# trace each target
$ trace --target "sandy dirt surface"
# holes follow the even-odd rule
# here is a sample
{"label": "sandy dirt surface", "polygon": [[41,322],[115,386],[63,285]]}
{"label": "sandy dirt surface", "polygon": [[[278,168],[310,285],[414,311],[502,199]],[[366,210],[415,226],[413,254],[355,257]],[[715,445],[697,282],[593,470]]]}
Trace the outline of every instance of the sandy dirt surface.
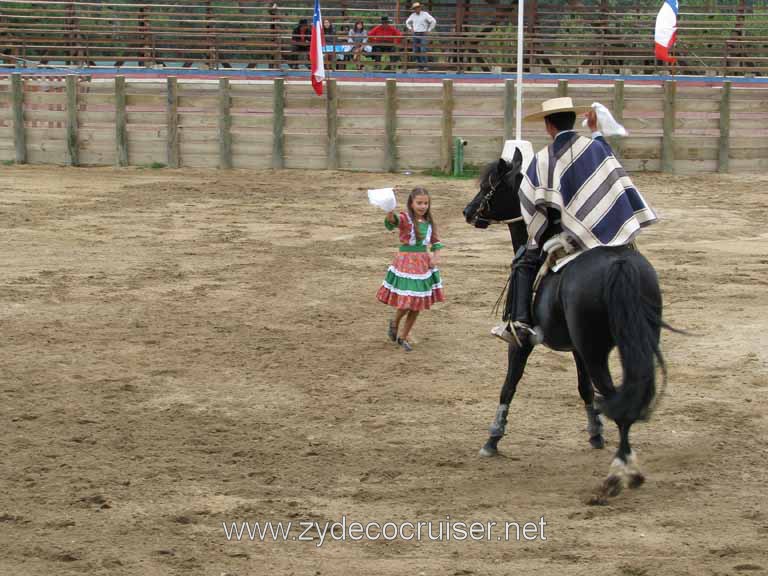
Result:
{"label": "sandy dirt surface", "polygon": [[[507,359],[503,345],[486,334],[494,321],[489,311],[503,284],[511,254],[507,229],[475,230],[463,223],[460,213],[476,183],[416,176],[327,172],[174,171],[5,167],[0,172],[0,233],[2,237],[0,384],[0,573],[10,575],[392,575],[715,575],[768,573],[768,351],[768,232],[768,177],[637,175],[636,181],[664,220],[641,236],[641,247],[660,273],[667,321],[699,336],[663,335],[671,382],[652,420],[633,429],[633,442],[648,479],[642,489],[625,492],[605,506],[587,506],[587,501],[606,473],[618,438],[614,425],[607,424],[605,451],[590,449],[571,356],[540,349],[535,352],[510,413],[510,425],[498,459],[477,457],[496,407]],[[442,265],[447,302],[422,316],[415,327],[416,349],[408,355],[385,339],[389,310],[373,298],[398,242],[382,225],[382,212],[366,204],[365,189],[395,184],[404,189],[423,184],[431,191],[446,245]],[[329,541],[299,541],[300,523],[341,521],[354,522],[530,522],[545,521],[544,540],[499,541],[496,526],[490,541]],[[288,542],[228,541],[222,522],[294,522]]]}

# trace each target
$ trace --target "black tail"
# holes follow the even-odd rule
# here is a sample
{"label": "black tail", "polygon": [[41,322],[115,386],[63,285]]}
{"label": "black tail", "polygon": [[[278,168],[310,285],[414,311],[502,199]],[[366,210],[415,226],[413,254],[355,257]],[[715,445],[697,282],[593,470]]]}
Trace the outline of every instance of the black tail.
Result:
{"label": "black tail", "polygon": [[662,324],[661,315],[661,305],[652,303],[641,295],[640,285],[643,280],[637,265],[628,259],[622,258],[614,262],[609,268],[605,290],[605,298],[608,308],[610,331],[619,349],[624,373],[623,383],[615,395],[604,402],[603,412],[614,421],[634,421],[647,418],[656,392],[655,381],[655,358],[665,371],[664,361],[659,346],[659,335]]}

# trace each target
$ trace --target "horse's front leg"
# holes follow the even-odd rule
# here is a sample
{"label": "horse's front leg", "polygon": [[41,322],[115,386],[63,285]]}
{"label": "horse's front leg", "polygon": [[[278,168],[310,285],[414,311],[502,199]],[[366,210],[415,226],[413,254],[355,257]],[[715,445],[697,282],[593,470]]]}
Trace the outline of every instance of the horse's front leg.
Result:
{"label": "horse's front leg", "polygon": [[577,369],[579,393],[584,403],[587,417],[587,429],[589,436],[589,441],[591,446],[596,449],[602,449],[605,445],[605,441],[603,435],[603,425],[600,419],[600,413],[594,404],[594,391],[592,381],[585,365],[578,352],[574,351],[573,353]]}
{"label": "horse's front leg", "polygon": [[489,429],[489,438],[480,451],[480,455],[486,457],[494,456],[498,454],[497,446],[499,441],[505,435],[509,407],[516,391],[517,385],[522,377],[528,358],[533,349],[532,345],[528,344],[522,347],[509,345],[507,374],[500,395],[500,402],[493,421]]}

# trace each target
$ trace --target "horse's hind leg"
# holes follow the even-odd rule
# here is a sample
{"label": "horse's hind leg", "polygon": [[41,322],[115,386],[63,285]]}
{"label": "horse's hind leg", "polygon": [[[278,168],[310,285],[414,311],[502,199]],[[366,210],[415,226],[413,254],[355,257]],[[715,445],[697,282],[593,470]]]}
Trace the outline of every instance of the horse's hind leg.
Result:
{"label": "horse's hind leg", "polygon": [[[618,495],[624,487],[637,488],[644,482],[644,476],[640,470],[637,459],[632,450],[629,441],[629,430],[632,422],[618,421],[616,423],[619,429],[620,439],[619,446],[610,465],[609,472],[600,490],[601,497],[610,497]],[[607,355],[604,360],[586,363],[588,371],[597,390],[606,398],[610,398],[616,392],[609,369]]]}
{"label": "horse's hind leg", "polygon": [[507,374],[500,395],[500,402],[493,421],[489,429],[489,438],[479,452],[481,456],[486,457],[494,456],[498,454],[497,444],[505,434],[509,407],[516,390],[517,385],[523,374],[529,356],[534,348],[529,344],[522,347],[509,346]]}
{"label": "horse's hind leg", "polygon": [[603,435],[603,426],[599,416],[600,412],[594,405],[594,393],[592,381],[582,359],[575,350],[573,354],[576,363],[578,379],[578,388],[580,396],[584,402],[587,419],[587,429],[589,436],[589,441],[591,446],[596,449],[602,449],[605,445],[605,441]]}
{"label": "horse's hind leg", "polygon": [[617,496],[625,486],[633,489],[637,488],[643,484],[645,480],[645,476],[641,471],[636,457],[629,443],[629,431],[631,424],[624,421],[617,423],[620,434],[620,446],[610,466],[609,473],[601,488],[601,495],[605,497]]}
{"label": "horse's hind leg", "polygon": [[623,421],[618,423],[620,434],[620,444],[616,458],[621,459],[624,463],[624,467],[625,481],[630,488],[636,488],[642,485],[645,481],[645,477],[641,470],[636,456],[629,443],[629,433],[632,423]]}

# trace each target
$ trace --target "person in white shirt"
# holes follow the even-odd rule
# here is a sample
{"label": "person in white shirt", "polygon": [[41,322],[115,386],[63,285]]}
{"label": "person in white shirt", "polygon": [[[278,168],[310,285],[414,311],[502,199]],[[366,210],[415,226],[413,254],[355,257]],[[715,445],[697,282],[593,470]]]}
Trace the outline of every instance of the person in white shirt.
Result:
{"label": "person in white shirt", "polygon": [[420,2],[415,2],[412,6],[413,13],[408,18],[405,24],[407,29],[413,32],[413,50],[416,55],[416,60],[420,64],[419,69],[424,70],[428,69],[426,65],[428,60],[426,55],[427,49],[427,34],[436,28],[436,20],[427,12],[422,10]]}

